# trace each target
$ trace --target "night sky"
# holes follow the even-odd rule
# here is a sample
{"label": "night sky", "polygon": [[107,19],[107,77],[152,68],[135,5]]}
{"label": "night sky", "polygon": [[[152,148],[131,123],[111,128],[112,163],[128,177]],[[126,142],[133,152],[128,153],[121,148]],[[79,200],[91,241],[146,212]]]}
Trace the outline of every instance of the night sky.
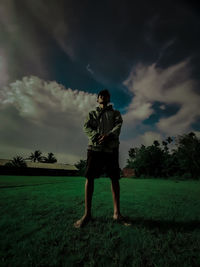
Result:
{"label": "night sky", "polygon": [[200,138],[200,6],[194,1],[123,1],[27,0],[0,0],[0,158],[11,158],[17,155],[27,157],[32,152],[39,149],[45,155],[52,151],[60,162],[73,164],[82,159],[86,159],[87,145],[88,140],[83,131],[83,122],[88,112],[97,106],[96,98],[99,91],[107,87],[111,94],[111,101],[115,108],[121,112],[123,117],[123,124],[120,137],[120,167],[125,166],[129,148],[142,145],[150,145],[155,139],[161,141],[169,136],[173,137],[193,131]]}

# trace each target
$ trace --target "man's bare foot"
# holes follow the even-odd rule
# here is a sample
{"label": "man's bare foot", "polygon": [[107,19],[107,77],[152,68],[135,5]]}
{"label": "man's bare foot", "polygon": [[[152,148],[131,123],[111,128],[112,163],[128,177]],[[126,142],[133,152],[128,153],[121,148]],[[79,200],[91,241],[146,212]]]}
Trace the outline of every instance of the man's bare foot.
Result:
{"label": "man's bare foot", "polygon": [[132,224],[129,222],[128,221],[125,217],[120,214],[117,215],[113,215],[113,217],[114,221],[115,221],[126,226],[130,226]]}
{"label": "man's bare foot", "polygon": [[74,227],[76,228],[80,228],[87,224],[91,219],[91,216],[85,215],[83,217],[74,223]]}

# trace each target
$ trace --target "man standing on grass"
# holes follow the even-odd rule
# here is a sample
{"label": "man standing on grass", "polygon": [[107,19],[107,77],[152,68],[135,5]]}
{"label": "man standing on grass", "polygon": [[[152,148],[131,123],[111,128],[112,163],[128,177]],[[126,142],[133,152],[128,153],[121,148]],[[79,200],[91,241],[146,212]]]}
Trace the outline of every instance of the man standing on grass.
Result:
{"label": "man standing on grass", "polygon": [[108,105],[110,101],[110,92],[106,89],[99,92],[97,99],[99,106],[93,111],[89,112],[88,116],[85,121],[84,126],[84,130],[89,139],[89,142],[87,154],[87,165],[85,175],[86,179],[85,188],[85,213],[81,219],[74,223],[74,227],[79,228],[83,226],[91,220],[92,197],[94,189],[94,179],[99,178],[102,172],[106,171],[111,180],[111,188],[113,197],[114,211],[113,219],[120,222],[126,224],[125,219],[120,212],[120,187],[119,183],[120,175],[120,171],[118,159],[119,155],[119,136],[123,120],[119,111],[113,109],[112,105]]}

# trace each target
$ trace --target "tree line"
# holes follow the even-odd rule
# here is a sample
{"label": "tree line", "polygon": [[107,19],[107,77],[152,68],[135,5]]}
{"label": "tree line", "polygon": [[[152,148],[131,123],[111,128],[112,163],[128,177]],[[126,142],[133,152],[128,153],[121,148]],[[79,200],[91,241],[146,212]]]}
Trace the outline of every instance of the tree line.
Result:
{"label": "tree line", "polygon": [[18,155],[19,156],[13,157],[13,159],[11,161],[5,164],[6,167],[27,167],[26,160],[31,160],[32,162],[49,163],[56,163],[57,161],[57,160],[52,152],[48,153],[47,157],[42,155],[42,152],[39,150],[37,150],[32,153],[31,153],[29,157],[25,158],[22,157]]}
{"label": "tree line", "polygon": [[[160,144],[156,139],[152,145],[148,146],[142,145],[140,147],[136,147],[130,148],[129,152],[129,156],[126,167],[133,168],[137,177],[145,176],[150,177],[170,177],[177,176],[181,177],[185,179],[200,179],[200,140],[192,131],[188,134],[179,135],[173,139],[172,137],[169,137]],[[174,147],[170,152],[168,145],[174,142]]]}

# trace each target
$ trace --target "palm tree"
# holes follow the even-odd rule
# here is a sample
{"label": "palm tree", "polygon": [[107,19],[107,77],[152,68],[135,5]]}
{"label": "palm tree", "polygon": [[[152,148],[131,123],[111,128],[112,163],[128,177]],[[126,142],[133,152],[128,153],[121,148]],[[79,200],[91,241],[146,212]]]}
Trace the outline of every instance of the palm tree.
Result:
{"label": "palm tree", "polygon": [[17,157],[13,157],[13,159],[9,162],[5,164],[5,166],[10,167],[15,167],[20,168],[18,167],[22,168],[27,167],[27,165],[23,157],[19,156],[15,156]]}
{"label": "palm tree", "polygon": [[32,152],[31,155],[26,159],[29,159],[34,162],[39,161],[37,162],[42,162],[42,161],[44,157],[40,155],[42,155],[42,152],[40,150],[36,150],[33,154]]}
{"label": "palm tree", "polygon": [[47,154],[49,155],[47,157],[43,157],[43,162],[48,163],[53,163],[57,162],[57,159],[55,158],[53,153],[51,152]]}
{"label": "palm tree", "polygon": [[166,140],[169,144],[174,140],[169,136]]}

